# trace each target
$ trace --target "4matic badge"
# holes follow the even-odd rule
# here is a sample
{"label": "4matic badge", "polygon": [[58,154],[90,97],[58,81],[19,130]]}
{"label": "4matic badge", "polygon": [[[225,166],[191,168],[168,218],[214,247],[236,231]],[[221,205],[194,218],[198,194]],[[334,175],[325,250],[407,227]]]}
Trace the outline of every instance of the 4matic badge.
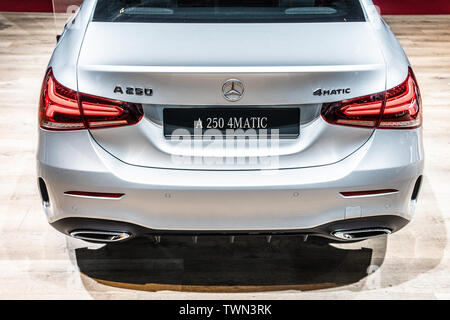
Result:
{"label": "4matic badge", "polygon": [[322,89],[320,88],[316,90],[313,93],[314,96],[328,96],[344,94],[350,94],[351,92],[351,88],[335,89]]}

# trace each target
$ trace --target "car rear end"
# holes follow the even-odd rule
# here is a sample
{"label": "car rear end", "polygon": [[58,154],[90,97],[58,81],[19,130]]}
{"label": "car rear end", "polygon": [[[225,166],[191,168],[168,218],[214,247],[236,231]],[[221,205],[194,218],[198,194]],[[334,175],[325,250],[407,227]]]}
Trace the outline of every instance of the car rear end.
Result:
{"label": "car rear end", "polygon": [[325,236],[346,241],[393,233],[406,225],[413,215],[423,171],[422,123],[420,94],[415,77],[403,52],[368,1],[265,1],[211,1],[203,0],[153,1],[138,5],[131,1],[86,1],[77,16],[67,27],[54,53],[44,81],[40,105],[40,139],[38,155],[38,173],[45,211],[51,224],[64,233],[89,240],[120,241],[130,237],[173,233],[268,234],[293,233]]}

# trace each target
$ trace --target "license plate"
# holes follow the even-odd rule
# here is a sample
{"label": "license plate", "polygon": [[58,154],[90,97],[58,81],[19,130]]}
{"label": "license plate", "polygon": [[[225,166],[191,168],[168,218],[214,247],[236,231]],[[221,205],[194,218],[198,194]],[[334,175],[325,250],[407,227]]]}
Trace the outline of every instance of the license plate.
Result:
{"label": "license plate", "polygon": [[218,130],[223,134],[233,133],[233,130],[238,130],[246,136],[265,134],[270,135],[278,134],[280,138],[296,138],[299,136],[300,114],[300,108],[243,108],[239,109],[235,108],[166,108],[163,112],[164,133],[165,137],[178,136],[193,136],[202,135],[209,130],[217,130],[215,131],[208,131],[212,134]]}

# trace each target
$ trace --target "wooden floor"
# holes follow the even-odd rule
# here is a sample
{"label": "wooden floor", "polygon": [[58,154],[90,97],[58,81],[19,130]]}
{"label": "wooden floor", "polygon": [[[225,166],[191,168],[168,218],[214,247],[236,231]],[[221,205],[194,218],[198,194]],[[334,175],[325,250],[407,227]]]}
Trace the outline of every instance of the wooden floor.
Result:
{"label": "wooden floor", "polygon": [[229,245],[226,239],[202,239],[196,247],[185,238],[169,238],[158,246],[146,241],[135,241],[126,246],[87,247],[84,243],[68,239],[54,230],[47,224],[38,199],[35,174],[35,152],[37,141],[37,101],[42,78],[55,41],[52,15],[40,14],[0,14],[0,298],[74,299],[133,298],[153,299],[188,298],[257,298],[296,299],[317,298],[322,299],[345,298],[417,299],[450,298],[450,255],[448,229],[450,225],[450,16],[387,16],[387,20],[407,51],[421,86],[424,100],[426,164],[426,176],[415,219],[408,227],[386,239],[382,238],[351,245],[330,245],[319,241],[304,244],[293,238],[275,239],[269,247],[261,238],[238,238],[237,244]]}

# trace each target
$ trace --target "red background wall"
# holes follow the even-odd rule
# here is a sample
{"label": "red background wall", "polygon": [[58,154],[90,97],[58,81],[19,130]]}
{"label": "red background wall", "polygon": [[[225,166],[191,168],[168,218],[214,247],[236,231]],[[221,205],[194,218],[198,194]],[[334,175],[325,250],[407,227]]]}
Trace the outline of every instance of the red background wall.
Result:
{"label": "red background wall", "polygon": [[450,0],[373,0],[374,4],[379,6],[382,14],[450,14]]}
{"label": "red background wall", "polygon": [[52,0],[0,0],[0,11],[26,12],[52,12]]}
{"label": "red background wall", "polygon": [[[373,0],[381,9],[381,14],[450,14],[450,0]],[[52,0],[0,0],[0,11],[31,12],[52,12]],[[67,3],[68,5],[73,4],[80,3],[80,0],[59,0],[57,1]]]}

